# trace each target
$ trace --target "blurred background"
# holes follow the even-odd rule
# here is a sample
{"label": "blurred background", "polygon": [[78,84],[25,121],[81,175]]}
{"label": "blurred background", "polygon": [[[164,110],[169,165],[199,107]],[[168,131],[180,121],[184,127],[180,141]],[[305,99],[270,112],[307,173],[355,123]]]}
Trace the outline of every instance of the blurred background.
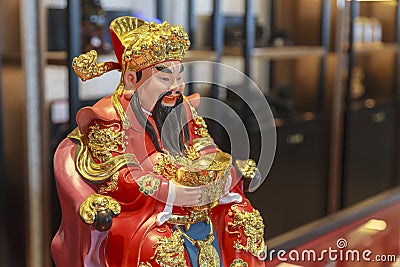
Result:
{"label": "blurred background", "polygon": [[[400,11],[397,0],[380,1],[309,0],[102,0],[1,0],[0,5],[1,37],[1,69],[0,194],[1,221],[0,234],[0,266],[51,266],[50,242],[58,228],[61,218],[52,169],[52,156],[58,144],[76,125],[74,114],[80,107],[91,105],[104,96],[112,93],[117,86],[119,73],[108,73],[103,79],[82,84],[71,71],[70,65],[73,57],[94,48],[99,54],[99,61],[115,60],[108,31],[109,23],[118,16],[131,15],[158,22],[163,20],[184,26],[193,44],[184,61],[206,60],[224,63],[242,71],[256,82],[271,106],[277,130],[277,146],[275,159],[267,180],[258,190],[248,196],[265,219],[267,244],[271,247],[293,248],[327,241],[326,236],[335,231],[345,235],[372,219],[385,221],[386,228],[372,235],[364,232],[357,237],[359,246],[366,237],[377,248],[399,255],[400,220],[391,207],[400,201],[399,180],[399,75]],[[236,95],[222,88],[201,84],[187,86],[187,93],[197,92],[224,101],[236,111],[246,126],[250,138],[252,159],[258,160],[260,153],[260,137],[264,128],[257,124],[249,107]],[[233,88],[247,88],[239,77],[225,77],[211,68],[190,71],[187,75],[214,77]],[[229,151],[231,144],[223,129],[215,122],[209,121],[211,131],[221,149]],[[393,240],[385,246],[382,240]],[[375,266],[399,266],[387,264]]]}

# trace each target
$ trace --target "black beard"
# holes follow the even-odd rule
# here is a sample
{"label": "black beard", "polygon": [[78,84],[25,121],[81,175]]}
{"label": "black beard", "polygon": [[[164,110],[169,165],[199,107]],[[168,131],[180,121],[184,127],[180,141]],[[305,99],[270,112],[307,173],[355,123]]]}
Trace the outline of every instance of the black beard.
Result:
{"label": "black beard", "polygon": [[[167,95],[171,94],[171,92],[167,92],[161,96],[154,106],[152,114],[160,137],[161,136],[164,147],[173,155],[181,155],[184,148],[184,143],[188,141],[190,137],[188,126],[186,122],[187,119],[185,109],[181,104],[183,100],[182,94],[177,98],[174,106],[169,107],[162,104],[162,99]],[[165,153],[162,149],[158,140],[156,130],[148,120],[143,111],[140,102],[137,90],[133,96],[132,96],[130,104],[133,111],[137,118],[139,123],[145,130],[152,142],[158,152]],[[167,120],[167,124],[164,128],[165,133],[161,135],[164,124],[168,115],[172,116]]]}
{"label": "black beard", "polygon": [[[161,137],[162,129],[162,128],[166,119],[174,109],[176,109],[174,113],[170,115],[174,117],[169,118],[169,120],[178,120],[179,114],[180,116],[181,109],[179,105],[182,103],[183,99],[182,95],[180,93],[173,106],[165,106],[163,103],[163,98],[172,94],[172,92],[168,91],[160,96],[160,97],[154,106],[153,110],[152,111],[152,115],[156,125],[158,131]],[[172,122],[176,122],[177,124],[177,121],[170,121]]]}
{"label": "black beard", "polygon": [[162,140],[164,146],[171,154],[176,155],[180,154],[183,148],[183,141],[182,132],[185,136],[185,139],[188,140],[188,130],[185,121],[184,117],[185,112],[182,104],[183,100],[183,97],[180,92],[178,92],[179,96],[177,97],[173,106],[164,106],[163,101],[164,97],[173,94],[169,91],[160,96],[153,109],[152,114],[154,120],[159,134]]}

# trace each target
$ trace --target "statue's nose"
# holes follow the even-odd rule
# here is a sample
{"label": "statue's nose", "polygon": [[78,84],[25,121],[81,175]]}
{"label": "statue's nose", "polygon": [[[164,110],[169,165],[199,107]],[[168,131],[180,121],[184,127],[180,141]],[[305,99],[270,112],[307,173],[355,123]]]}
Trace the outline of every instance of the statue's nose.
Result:
{"label": "statue's nose", "polygon": [[177,93],[181,91],[181,90],[184,85],[183,83],[178,83],[176,79],[172,85],[171,85],[170,89],[173,93]]}

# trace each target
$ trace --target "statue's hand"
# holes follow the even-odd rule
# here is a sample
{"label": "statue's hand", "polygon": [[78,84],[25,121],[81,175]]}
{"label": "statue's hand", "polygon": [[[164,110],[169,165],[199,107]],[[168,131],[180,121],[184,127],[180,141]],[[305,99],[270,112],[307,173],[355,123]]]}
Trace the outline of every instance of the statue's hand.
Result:
{"label": "statue's hand", "polygon": [[175,187],[175,198],[174,205],[179,206],[197,206],[201,197],[201,191],[200,187],[193,187],[185,186],[180,184],[176,184]]}
{"label": "statue's hand", "polygon": [[232,184],[232,177],[230,174],[226,181],[223,189],[223,195],[227,194],[228,193],[229,193],[230,188]]}
{"label": "statue's hand", "polygon": [[80,216],[83,221],[88,224],[92,224],[96,230],[101,231],[106,231],[110,229],[112,224],[112,218],[117,216],[121,212],[121,207],[119,203],[111,197],[98,194],[91,194],[80,206]]}

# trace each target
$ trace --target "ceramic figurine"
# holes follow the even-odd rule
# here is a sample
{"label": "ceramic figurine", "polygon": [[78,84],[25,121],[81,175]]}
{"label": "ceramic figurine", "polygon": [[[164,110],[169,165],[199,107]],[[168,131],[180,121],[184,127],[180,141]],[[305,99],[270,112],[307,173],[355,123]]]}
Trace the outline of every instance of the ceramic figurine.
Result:
{"label": "ceramic figurine", "polygon": [[77,75],[83,80],[91,79],[113,70],[121,71],[120,83],[112,95],[103,98],[93,106],[80,109],[76,116],[77,126],[59,146],[54,157],[55,173],[57,188],[62,210],[62,223],[52,243],[53,259],[58,267],[87,266],[133,267],[180,266],[232,266],[266,266],[262,259],[265,252],[263,220],[258,211],[254,209],[243,193],[243,180],[259,174],[254,160],[237,161],[238,172],[233,164],[231,155],[220,150],[208,132],[205,121],[196,111],[200,98],[198,94],[184,96],[183,67],[181,63],[190,45],[187,33],[179,26],[172,26],[165,22],[159,24],[146,22],[134,17],[120,17],[111,22],[110,29],[113,46],[118,62],[108,62],[98,63],[96,51],[92,51],[75,58],[72,65]]}

